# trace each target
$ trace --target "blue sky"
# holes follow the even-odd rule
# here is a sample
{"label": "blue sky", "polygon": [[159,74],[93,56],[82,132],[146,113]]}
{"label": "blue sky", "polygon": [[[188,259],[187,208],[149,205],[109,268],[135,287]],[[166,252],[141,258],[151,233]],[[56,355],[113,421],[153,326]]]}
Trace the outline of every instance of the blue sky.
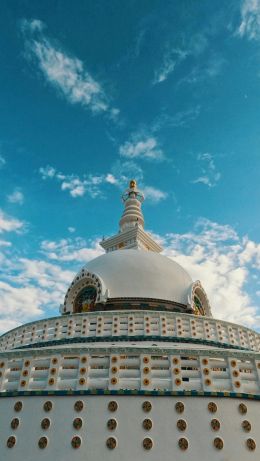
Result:
{"label": "blue sky", "polygon": [[260,166],[260,0],[243,0],[212,2],[152,0],[130,1],[50,1],[4,0],[1,5],[0,30],[0,211],[0,259],[1,267],[0,290],[0,314],[2,331],[24,322],[56,313],[74,273],[88,260],[100,254],[99,239],[117,232],[122,206],[120,196],[130,178],[135,177],[147,197],[143,207],[147,228],[163,243],[166,254],[181,263],[195,279],[200,279],[208,292],[214,316],[259,328],[260,284],[259,280],[260,262],[259,176]]}

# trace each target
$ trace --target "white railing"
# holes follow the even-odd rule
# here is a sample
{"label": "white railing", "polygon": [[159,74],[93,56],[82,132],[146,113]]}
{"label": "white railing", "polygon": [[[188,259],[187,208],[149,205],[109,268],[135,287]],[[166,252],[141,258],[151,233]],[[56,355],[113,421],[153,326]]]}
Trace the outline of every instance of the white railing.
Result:
{"label": "white railing", "polygon": [[189,339],[219,343],[225,345],[256,351],[260,351],[260,334],[239,325],[211,318],[171,312],[163,312],[139,311],[114,311],[77,314],[46,319],[34,322],[14,329],[0,337],[0,351],[4,351],[25,346],[52,341],[67,340],[74,338],[90,338],[142,337],[148,338],[158,336],[162,339],[167,338]]}
{"label": "white railing", "polygon": [[207,351],[203,350],[185,349],[180,350],[164,349],[156,352],[151,347],[145,348],[136,348],[131,351],[127,348],[118,348],[115,354],[108,348],[87,348],[83,350],[75,349],[39,350],[35,352],[28,350],[2,353],[0,359],[0,392],[16,391],[67,390],[89,390],[93,389],[114,390],[124,389],[173,391],[177,390],[192,391],[233,392],[260,395],[260,354],[244,352],[232,352],[225,350],[215,350]]}

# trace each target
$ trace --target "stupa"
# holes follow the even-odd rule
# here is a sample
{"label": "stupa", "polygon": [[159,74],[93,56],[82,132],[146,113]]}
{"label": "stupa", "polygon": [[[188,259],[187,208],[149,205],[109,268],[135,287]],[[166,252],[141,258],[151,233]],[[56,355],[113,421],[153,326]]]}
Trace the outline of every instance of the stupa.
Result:
{"label": "stupa", "polygon": [[182,460],[197,461],[255,461],[260,459],[260,334],[243,326],[213,318],[208,298],[201,281],[193,281],[187,271],[174,261],[160,254],[163,248],[144,230],[144,217],[141,209],[144,196],[133,179],[123,196],[124,209],[118,234],[100,242],[105,253],[85,265],[76,275],[67,291],[59,316],[29,323],[9,331],[0,337],[0,459],[4,461],[69,461],[74,460],[83,461],[143,461],[178,461]]}

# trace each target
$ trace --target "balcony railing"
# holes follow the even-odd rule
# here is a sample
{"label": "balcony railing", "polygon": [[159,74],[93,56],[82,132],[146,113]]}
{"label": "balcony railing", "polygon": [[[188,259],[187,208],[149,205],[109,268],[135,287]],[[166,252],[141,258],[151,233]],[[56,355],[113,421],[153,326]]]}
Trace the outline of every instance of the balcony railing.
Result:
{"label": "balcony railing", "polygon": [[100,341],[108,339],[135,338],[168,340],[173,341],[191,341],[201,343],[217,344],[227,347],[246,349],[254,351],[260,351],[260,334],[242,326],[216,319],[172,312],[128,311],[110,311],[106,312],[77,314],[46,319],[30,323],[14,329],[0,337],[0,352],[27,346],[50,344],[58,342],[73,340],[92,341]]}
{"label": "balcony railing", "polygon": [[88,347],[81,348],[75,346],[71,348],[48,349],[13,351],[2,353],[0,359],[0,392],[31,391],[55,391],[113,390],[174,391],[221,392],[233,392],[260,395],[260,355],[252,352],[220,350],[173,349],[166,348],[157,350],[151,347],[118,347],[115,352],[108,347]]}

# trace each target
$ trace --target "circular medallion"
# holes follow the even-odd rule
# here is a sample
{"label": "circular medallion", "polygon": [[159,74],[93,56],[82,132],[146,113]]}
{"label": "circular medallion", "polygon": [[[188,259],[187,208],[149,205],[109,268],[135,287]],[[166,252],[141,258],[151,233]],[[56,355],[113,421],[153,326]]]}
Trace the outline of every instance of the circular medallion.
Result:
{"label": "circular medallion", "polygon": [[215,448],[220,450],[223,449],[224,443],[222,439],[218,437],[216,438],[215,438],[213,443],[214,443]]}
{"label": "circular medallion", "polygon": [[74,449],[78,449],[81,445],[81,438],[78,436],[74,436],[71,441],[71,444]]}
{"label": "circular medallion", "polygon": [[246,443],[248,448],[250,451],[254,451],[256,448],[256,441],[255,443],[254,439],[250,438],[248,439],[247,439]]}
{"label": "circular medallion", "polygon": [[188,440],[185,438],[180,438],[178,441],[178,445],[181,450],[186,450],[188,447]]}
{"label": "circular medallion", "polygon": [[43,406],[44,411],[48,412],[52,410],[53,405],[51,401],[46,401]]}
{"label": "circular medallion", "polygon": [[114,412],[118,409],[118,405],[116,401],[110,401],[108,404],[108,410],[112,412]]}
{"label": "circular medallion", "polygon": [[214,431],[218,431],[220,428],[220,423],[217,419],[213,419],[212,421],[211,419],[211,426]]}
{"label": "circular medallion", "polygon": [[150,412],[152,408],[152,404],[148,401],[144,401],[146,402],[143,402],[142,407],[143,411],[146,412]]}
{"label": "circular medallion", "polygon": [[73,422],[73,427],[78,430],[81,429],[83,423],[81,418],[75,418]]}
{"label": "circular medallion", "polygon": [[209,402],[208,404],[208,408],[209,412],[214,413],[217,411],[217,407],[216,403],[212,402]]}
{"label": "circular medallion", "polygon": [[22,410],[23,405],[21,401],[17,401],[14,406],[14,411],[19,412]]}
{"label": "circular medallion", "polygon": [[83,401],[79,401],[81,400],[77,401],[76,401],[74,405],[74,410],[78,412],[82,411],[82,410],[84,406]]}
{"label": "circular medallion", "polygon": [[176,413],[180,413],[184,412],[184,404],[181,402],[177,402],[175,405],[175,410],[178,412]]}
{"label": "circular medallion", "polygon": [[112,449],[116,448],[117,444],[117,440],[113,437],[109,437],[106,441],[106,444],[107,448]]}
{"label": "circular medallion", "polygon": [[50,426],[50,419],[46,418],[45,418],[41,421],[41,425],[42,429],[47,430]]}
{"label": "circular medallion", "polygon": [[18,418],[14,418],[13,420],[12,418],[11,425],[10,423],[12,429],[15,429],[13,430],[17,429],[20,423],[19,419]]}
{"label": "circular medallion", "polygon": [[153,443],[152,439],[148,438],[145,438],[143,441],[143,446],[145,450],[149,450],[152,449],[153,445]]}
{"label": "circular medallion", "polygon": [[114,419],[109,419],[107,422],[107,428],[112,431],[113,430],[115,430],[117,426],[117,421]]}
{"label": "circular medallion", "polygon": [[178,419],[176,426],[177,424],[177,428],[181,431],[185,431],[187,427],[187,424],[185,420],[181,419],[179,421]]}
{"label": "circular medallion", "polygon": [[249,421],[245,420],[242,422],[242,428],[243,428],[245,432],[250,432],[251,430],[251,423]]}
{"label": "circular medallion", "polygon": [[44,436],[40,438],[38,442],[38,445],[40,449],[42,449],[46,448],[47,444],[48,444],[48,440],[46,436],[45,438]]}
{"label": "circular medallion", "polygon": [[244,403],[240,403],[238,408],[240,413],[242,414],[246,414],[247,412],[247,407]]}
{"label": "circular medallion", "polygon": [[153,425],[152,420],[150,419],[145,419],[142,424],[144,429],[147,430],[151,430],[151,429]]}
{"label": "circular medallion", "polygon": [[14,436],[10,436],[7,440],[7,446],[8,448],[12,448],[16,443],[16,437]]}

